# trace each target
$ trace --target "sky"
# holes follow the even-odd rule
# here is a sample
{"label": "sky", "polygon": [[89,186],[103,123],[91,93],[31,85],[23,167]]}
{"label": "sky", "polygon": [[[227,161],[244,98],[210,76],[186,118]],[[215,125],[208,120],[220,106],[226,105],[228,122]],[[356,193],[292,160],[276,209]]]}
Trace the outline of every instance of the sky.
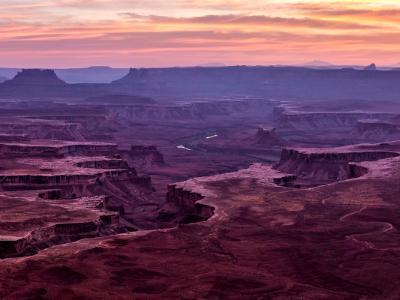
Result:
{"label": "sky", "polygon": [[144,67],[190,66],[208,64],[243,65],[295,65],[313,61],[321,61],[343,65],[366,65],[374,62],[380,66],[400,64],[400,0],[345,0],[341,1],[317,0],[115,0],[0,0],[0,67],[83,67],[87,66]]}

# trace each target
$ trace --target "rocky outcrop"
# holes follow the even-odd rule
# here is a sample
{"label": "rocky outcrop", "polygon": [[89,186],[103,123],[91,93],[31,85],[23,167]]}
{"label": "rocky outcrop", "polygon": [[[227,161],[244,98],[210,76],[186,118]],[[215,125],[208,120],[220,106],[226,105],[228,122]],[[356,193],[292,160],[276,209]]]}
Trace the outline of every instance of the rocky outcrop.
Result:
{"label": "rocky outcrop", "polygon": [[297,176],[295,175],[289,175],[285,176],[274,178],[273,179],[274,184],[282,186],[291,187],[301,187],[297,185],[296,184],[295,180],[296,182]]}
{"label": "rocky outcrop", "polygon": [[185,190],[182,188],[180,188],[175,185],[170,185],[169,187],[168,185],[167,201],[172,203],[176,205],[178,207],[185,211],[192,211],[196,202],[204,198],[204,197],[200,194]]}
{"label": "rocky outcrop", "polygon": [[[357,162],[372,161],[400,156],[398,153],[386,151],[358,151],[349,149],[346,151],[336,149],[283,149],[281,155],[281,160],[274,166],[278,170],[296,176],[296,184],[301,186],[308,185],[316,185],[358,177],[367,173],[367,169],[356,164]],[[289,184],[294,184],[292,179]]]}
{"label": "rocky outcrop", "polygon": [[64,98],[83,98],[107,94],[113,94],[121,91],[108,84],[97,84],[91,83],[73,84],[69,84],[59,78],[53,70],[31,69],[24,69],[17,74],[13,79],[0,83],[0,95],[10,97],[36,98],[40,99],[57,97]]}
{"label": "rocky outcrop", "polygon": [[11,85],[24,85],[22,86],[31,85],[55,86],[66,85],[64,81],[57,77],[57,76],[53,70],[31,69],[24,69],[18,73],[13,79],[4,82],[4,84]]}
{"label": "rocky outcrop", "polygon": [[49,190],[39,193],[38,196],[40,199],[53,200],[57,200],[65,198],[67,198],[62,190],[58,189],[54,190]]}
{"label": "rocky outcrop", "polygon": [[[129,165],[127,160],[121,159],[120,152],[115,144],[95,143],[80,143],[56,141],[52,146],[49,141],[33,141],[28,144],[5,145],[9,146],[16,146],[18,150],[30,150],[30,147],[37,150],[37,155],[29,151],[12,160],[11,167],[2,169],[0,177],[0,190],[17,192],[23,194],[27,193],[39,203],[51,203],[48,205],[65,205],[65,210],[69,211],[68,206],[77,207],[83,212],[87,209],[94,210],[115,211],[124,218],[124,224],[130,228],[141,228],[135,224],[135,217],[144,211],[141,207],[149,206],[149,201],[152,197],[154,190],[150,176],[139,176],[134,168]],[[43,157],[43,151],[52,151],[52,157]],[[116,223],[112,220],[105,220],[111,224]],[[99,157],[99,153],[109,155]],[[151,151],[157,148],[150,148]]]}
{"label": "rocky outcrop", "polygon": [[277,135],[276,130],[275,128],[269,129],[259,127],[252,143],[254,146],[269,147],[278,146],[282,146],[286,144],[286,142],[281,138]]}
{"label": "rocky outcrop", "polygon": [[130,181],[134,184],[136,184],[144,188],[146,188],[152,190],[153,190],[152,181],[151,177],[149,176],[136,176],[130,179]]}
{"label": "rocky outcrop", "polygon": [[86,234],[97,231],[98,230],[98,226],[99,225],[94,222],[84,222],[80,223],[76,223],[56,224],[54,227],[54,231],[56,235],[69,235]]}
{"label": "rocky outcrop", "polygon": [[11,240],[4,239],[6,240],[0,240],[0,259],[3,259],[9,257],[14,257],[22,254],[27,247],[28,247],[30,239],[30,237],[28,238],[22,238],[14,240],[10,239]]}
{"label": "rocky outcrop", "polygon": [[114,84],[129,84],[141,82],[146,81],[146,78],[147,80],[149,76],[149,72],[148,69],[142,69],[130,68],[128,74],[121,78],[112,82]]}
{"label": "rocky outcrop", "polygon": [[364,70],[369,71],[376,71],[377,69],[377,67],[375,63],[373,63],[369,65],[364,68]]}
{"label": "rocky outcrop", "polygon": [[[169,185],[167,195],[167,204],[174,207],[179,211],[173,213],[169,216],[174,218],[180,223],[193,223],[208,220],[214,213],[214,208],[210,206],[197,202],[205,197],[198,193],[189,191],[175,185]],[[161,212],[159,216],[160,220],[163,221],[169,213]]]}
{"label": "rocky outcrop", "polygon": [[79,162],[75,165],[78,167],[86,168],[103,169],[130,169],[129,165],[128,165],[127,161],[120,159],[104,159],[102,160],[91,160],[87,161]]}
{"label": "rocky outcrop", "polygon": [[119,216],[114,213],[106,213],[100,216],[96,220],[90,221],[71,223],[58,223],[52,226],[40,228],[33,231],[24,237],[16,238],[0,237],[0,259],[28,255],[35,253],[39,250],[56,244],[60,244],[85,238],[92,237],[98,237],[107,234],[110,232],[119,232]]}

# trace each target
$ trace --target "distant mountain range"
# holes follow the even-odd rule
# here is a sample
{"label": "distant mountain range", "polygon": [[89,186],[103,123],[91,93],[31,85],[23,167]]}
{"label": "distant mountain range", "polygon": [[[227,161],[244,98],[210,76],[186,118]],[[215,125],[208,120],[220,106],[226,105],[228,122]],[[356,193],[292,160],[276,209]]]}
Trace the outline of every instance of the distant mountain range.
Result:
{"label": "distant mountain range", "polygon": [[368,65],[363,66],[357,65],[336,65],[325,61],[317,60],[312,60],[314,61],[305,62],[307,63],[297,65],[297,66],[313,68],[330,69],[352,68],[355,69],[369,69],[373,66],[374,66],[376,67],[371,69],[373,69],[380,70],[387,70],[396,69],[400,68],[400,63],[392,65],[378,66],[374,63],[372,63]]}
{"label": "distant mountain range", "polygon": [[[129,72],[129,68],[114,68],[106,66],[91,66],[93,67],[81,68],[54,69],[55,72],[59,78],[68,83],[110,83],[121,78]],[[314,60],[305,63],[294,66],[294,67],[303,67],[315,69],[333,69],[352,68],[358,70],[363,70],[366,66],[354,65],[337,65],[321,60]],[[15,68],[0,68],[0,82],[13,78],[21,69]],[[196,66],[196,67],[211,68],[223,68],[228,67],[223,63],[209,63]],[[390,66],[377,66],[377,70],[387,70],[400,68],[400,63]],[[277,65],[274,67],[293,67],[293,66]],[[260,68],[264,66],[256,66]]]}
{"label": "distant mountain range", "polygon": [[[127,95],[138,95],[158,100],[167,98],[184,99],[193,99],[199,96],[217,99],[230,95],[246,95],[250,98],[292,99],[302,97],[311,100],[326,100],[335,101],[341,99],[358,99],[378,101],[382,99],[389,101],[397,101],[400,93],[400,69],[387,71],[375,71],[376,66],[372,64],[367,67],[353,68],[328,68],[260,66],[205,67],[133,69],[126,70],[120,78],[108,83],[69,83],[58,77],[57,71],[36,69],[32,70],[24,70],[12,79],[0,84],[0,97],[17,97],[58,98],[63,97],[84,99],[91,97],[108,96],[101,98],[95,98],[95,101],[113,101],[108,98],[117,99],[120,104],[132,101]],[[103,67],[98,67],[94,69],[100,73],[105,71],[110,76],[112,70],[122,70]],[[92,68],[80,70],[86,74],[93,72]]]}
{"label": "distant mountain range", "polygon": [[[129,68],[113,68],[105,66],[92,66],[94,67],[80,68],[54,69],[55,73],[63,80],[68,83],[109,83],[125,75],[129,70]],[[1,77],[5,77],[7,79],[13,78],[21,69],[15,68],[0,68],[0,83],[1,81]]]}
{"label": "distant mountain range", "polygon": [[312,68],[323,69],[339,69],[348,68],[359,69],[363,69],[367,66],[353,65],[337,65],[324,61],[316,60],[314,60],[312,61],[297,65],[297,66],[302,67]]}

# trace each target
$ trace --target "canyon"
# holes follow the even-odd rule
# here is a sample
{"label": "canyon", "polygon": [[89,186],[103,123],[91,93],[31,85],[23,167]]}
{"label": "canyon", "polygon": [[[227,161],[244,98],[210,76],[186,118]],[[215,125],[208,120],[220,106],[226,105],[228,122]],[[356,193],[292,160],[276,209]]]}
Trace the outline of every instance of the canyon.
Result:
{"label": "canyon", "polygon": [[160,68],[158,69],[131,69],[120,79],[107,83],[80,83],[72,78],[63,81],[53,70],[22,70],[15,77],[0,84],[0,299],[395,299],[399,292],[399,203],[397,196],[400,191],[400,108],[398,101],[399,71],[355,70],[321,70],[285,67]]}

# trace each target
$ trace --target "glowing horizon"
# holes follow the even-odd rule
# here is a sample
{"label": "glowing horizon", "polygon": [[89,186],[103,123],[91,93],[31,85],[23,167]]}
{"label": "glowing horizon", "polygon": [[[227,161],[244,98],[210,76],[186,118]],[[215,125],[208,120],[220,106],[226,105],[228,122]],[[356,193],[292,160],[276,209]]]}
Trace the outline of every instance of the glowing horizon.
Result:
{"label": "glowing horizon", "polygon": [[12,0],[5,0],[0,3],[0,67],[47,67],[51,68],[102,65],[117,67],[151,67],[188,66],[212,63],[222,63],[228,65],[264,65],[279,64],[294,65],[316,60],[342,65],[351,64],[365,65],[374,62],[380,65],[395,65],[400,63],[400,58],[395,58],[400,52],[400,1],[360,0],[347,1],[309,0],[261,0],[256,3],[242,0],[173,0],[169,1],[127,0],[116,1],[106,0]]}

